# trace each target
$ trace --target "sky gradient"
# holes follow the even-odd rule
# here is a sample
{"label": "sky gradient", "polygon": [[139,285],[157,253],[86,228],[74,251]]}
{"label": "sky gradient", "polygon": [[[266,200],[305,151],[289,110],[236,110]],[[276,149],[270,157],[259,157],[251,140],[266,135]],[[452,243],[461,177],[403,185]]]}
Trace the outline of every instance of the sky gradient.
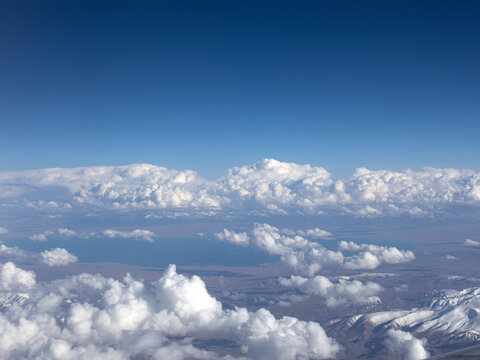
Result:
{"label": "sky gradient", "polygon": [[478,169],[480,98],[479,5],[473,1],[311,1],[295,2],[208,1],[146,1],[139,3],[120,1],[24,1],[2,1],[0,8],[0,153],[0,171],[56,167],[150,163],[178,169],[191,169],[208,178],[217,177],[233,166],[253,163],[265,157],[326,167],[336,178],[348,175],[357,167],[400,169],[427,166]]}

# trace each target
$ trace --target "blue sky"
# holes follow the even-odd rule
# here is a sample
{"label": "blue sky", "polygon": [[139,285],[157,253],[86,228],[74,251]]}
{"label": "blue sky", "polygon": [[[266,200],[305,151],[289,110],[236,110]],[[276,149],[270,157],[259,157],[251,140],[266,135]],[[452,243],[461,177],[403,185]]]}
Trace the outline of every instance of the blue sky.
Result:
{"label": "blue sky", "polygon": [[229,166],[250,164],[265,157],[324,166],[336,176],[346,176],[356,167],[399,169],[426,166],[478,168],[480,101],[480,58],[478,13],[480,6],[474,1],[306,1],[302,2],[198,1],[146,1],[140,3],[117,1],[3,1],[0,10],[0,41],[2,48],[0,59],[0,171],[95,165],[113,165],[144,162],[180,169],[190,168],[207,177],[220,176]]}

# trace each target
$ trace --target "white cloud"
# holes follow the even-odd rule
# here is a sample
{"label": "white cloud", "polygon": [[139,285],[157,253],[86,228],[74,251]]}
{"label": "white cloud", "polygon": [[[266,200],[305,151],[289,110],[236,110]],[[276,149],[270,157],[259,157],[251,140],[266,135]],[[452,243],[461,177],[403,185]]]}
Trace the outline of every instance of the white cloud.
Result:
{"label": "white cloud", "polygon": [[246,246],[248,245],[250,240],[248,236],[245,232],[238,232],[238,233],[225,229],[221,232],[213,234],[218,240],[223,241],[229,242],[236,245]]}
{"label": "white cloud", "polygon": [[444,259],[447,261],[454,261],[458,260],[458,256],[457,258],[456,256],[447,254],[447,255],[444,256]]}
{"label": "white cloud", "polygon": [[156,359],[185,359],[189,358],[210,359],[223,358],[217,354],[190,345],[191,339],[197,339],[199,344],[210,339],[223,339],[236,342],[249,359],[277,359],[281,360],[333,358],[339,350],[339,345],[325,333],[318,323],[301,321],[292,317],[275,318],[268,310],[261,309],[253,313],[244,308],[225,310],[219,302],[208,293],[202,280],[197,275],[190,278],[177,274],[174,266],[170,266],[159,280],[150,285],[137,280],[128,275],[122,282],[96,275],[83,274],[52,282],[35,284],[33,274],[19,276],[20,269],[16,268],[4,277],[9,290],[21,283],[27,292],[22,301],[10,306],[2,306],[0,317],[0,350],[4,359],[30,358],[69,359],[126,359],[142,355]]}
{"label": "white cloud", "polygon": [[264,252],[274,255],[279,255],[282,262],[301,274],[312,276],[325,267],[342,267],[353,270],[360,269],[373,269],[383,264],[394,264],[412,261],[416,257],[412,251],[398,249],[394,247],[360,244],[342,241],[338,244],[341,250],[360,252],[352,256],[344,256],[342,252],[329,250],[317,242],[311,241],[301,235],[294,235],[300,232],[287,229],[281,230],[268,224],[261,224],[255,223],[250,233],[239,233],[225,229],[221,232],[215,234],[217,239],[227,241],[239,245],[245,245],[249,243]]}
{"label": "white cloud", "polygon": [[78,258],[69,252],[65,249],[61,248],[57,248],[50,250],[46,250],[40,253],[41,261],[49,266],[61,266],[66,265],[77,262]]}
{"label": "white cloud", "polygon": [[292,276],[289,278],[279,278],[280,284],[287,287],[291,287],[299,289],[300,291],[309,295],[318,296],[326,299],[327,306],[335,306],[349,302],[359,304],[375,304],[381,302],[379,297],[377,296],[383,289],[379,284],[372,282],[363,283],[357,280],[339,279],[335,282],[330,281],[327,277],[318,275],[312,278],[306,278],[299,276]]}
{"label": "white cloud", "polygon": [[[459,213],[451,205],[467,206],[478,211],[480,203],[480,174],[470,170],[426,168],[417,172],[408,170],[400,172],[359,168],[349,178],[335,181],[324,168],[283,162],[272,159],[264,159],[254,164],[230,169],[225,176],[210,181],[201,178],[191,170],[179,171],[146,164],[107,167],[103,166],[66,169],[46,169],[30,171],[0,173],[0,195],[12,206],[23,204],[45,211],[67,212],[88,208],[106,210],[138,209],[147,210],[153,217],[173,217],[193,215],[209,216],[234,211],[245,214],[332,214],[370,217],[406,215],[415,216],[432,216],[436,214]],[[55,200],[51,196],[53,187],[66,189],[65,193],[55,192]],[[29,201],[31,193],[41,200]],[[16,188],[12,193],[12,183]]]}
{"label": "white cloud", "polygon": [[157,235],[151,231],[147,230],[138,229],[130,231],[123,231],[108,229],[98,232],[97,236],[104,236],[109,238],[113,238],[117,237],[122,238],[131,238],[137,240],[145,241],[150,242],[155,242],[154,238]]}
{"label": "white cloud", "polygon": [[[128,238],[143,241],[152,242],[156,241],[153,239],[158,236],[153,232],[149,230],[142,229],[138,229],[127,231],[123,231],[111,229],[100,230],[96,232],[85,233],[78,233],[73,230],[65,228],[60,228],[56,230],[60,236],[69,237],[77,237],[87,239],[94,237],[121,238]],[[48,236],[55,232],[48,230],[42,233],[36,234],[29,236],[29,239],[36,241],[43,242],[48,240]]]}
{"label": "white cloud", "polygon": [[[249,234],[245,232],[236,232],[226,229],[214,235],[217,239],[241,246],[251,245],[269,254],[280,256],[282,262],[289,266],[296,272],[307,275],[312,276],[325,267],[343,267],[351,268],[350,263],[355,261],[350,257],[345,258],[341,252],[328,250],[317,242],[309,240],[297,234],[310,234],[312,238],[325,237],[332,237],[331,233],[319,229],[301,230],[279,229],[268,224],[255,223]],[[381,302],[377,295],[383,288],[374,282],[363,283],[357,280],[339,279],[335,284],[323,276],[308,278],[297,276],[293,276],[288,279],[283,278],[279,279],[281,285],[288,287],[293,287],[306,294],[324,297],[328,306],[334,306],[347,302],[364,303],[376,303]],[[282,298],[281,303],[287,304],[290,300],[297,301],[303,298],[295,294],[290,294],[286,299]],[[383,252],[389,252],[391,248],[382,248]],[[385,257],[384,261],[392,260]],[[367,268],[372,268],[369,263]],[[378,264],[382,263],[379,259]]]}
{"label": "white cloud", "polygon": [[64,236],[69,237],[78,236],[78,234],[73,230],[72,230],[65,228],[58,228],[58,230],[57,230],[59,234]]}
{"label": "white cloud", "polygon": [[0,244],[0,257],[5,258],[12,260],[17,259],[24,259],[28,256],[27,255],[24,251],[17,247],[9,247],[1,243]]}
{"label": "white cloud", "polygon": [[297,234],[308,238],[327,239],[329,239],[333,237],[332,233],[329,232],[318,228],[314,228],[314,229],[301,230],[297,231]]}
{"label": "white cloud", "polygon": [[407,262],[416,258],[413,252],[408,250],[400,250],[395,247],[389,247],[367,244],[357,244],[352,241],[347,242],[345,241],[339,241],[339,250],[355,251],[360,253],[345,259],[344,266],[349,269],[373,269],[383,264],[395,264]]}
{"label": "white cloud", "polygon": [[5,234],[9,232],[8,229],[5,228],[0,226],[0,234]]}
{"label": "white cloud", "polygon": [[427,359],[429,355],[424,346],[426,345],[426,339],[417,339],[410,334],[410,333],[399,330],[391,329],[387,331],[387,338],[384,342],[385,345],[394,356],[399,356],[405,360],[416,360]]}
{"label": "white cloud", "polygon": [[4,264],[0,264],[0,291],[7,292],[22,292],[26,291],[30,288],[35,284],[35,274],[32,272],[23,270],[17,267],[12,262],[8,262]]}
{"label": "white cloud", "polygon": [[479,247],[480,245],[480,241],[473,240],[469,238],[467,238],[464,243],[465,245],[475,247]]}
{"label": "white cloud", "polygon": [[45,242],[48,240],[48,236],[52,234],[53,234],[53,232],[49,230],[43,232],[38,234],[34,234],[30,236],[29,237],[30,240],[38,242]]}
{"label": "white cloud", "polygon": [[44,251],[40,253],[35,253],[27,252],[17,247],[9,247],[1,243],[0,244],[0,258],[7,260],[14,261],[22,263],[28,262],[29,263],[36,263],[40,262],[49,266],[59,266],[66,265],[77,262],[78,258],[69,252],[65,249],[61,248],[57,248],[49,250]]}

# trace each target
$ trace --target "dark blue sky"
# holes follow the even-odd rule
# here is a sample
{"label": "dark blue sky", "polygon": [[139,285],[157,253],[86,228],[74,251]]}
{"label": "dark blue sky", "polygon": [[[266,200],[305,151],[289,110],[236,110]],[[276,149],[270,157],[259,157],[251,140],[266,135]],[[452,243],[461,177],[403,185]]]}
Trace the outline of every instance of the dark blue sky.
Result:
{"label": "dark blue sky", "polygon": [[480,153],[480,4],[476,1],[131,1],[4,1],[0,2],[0,171],[59,166],[110,165],[144,162],[175,168],[191,168],[208,177],[220,175],[230,166],[248,164],[265,157],[324,166],[335,175],[349,174],[354,167],[401,169],[424,166],[480,168],[478,157]]}

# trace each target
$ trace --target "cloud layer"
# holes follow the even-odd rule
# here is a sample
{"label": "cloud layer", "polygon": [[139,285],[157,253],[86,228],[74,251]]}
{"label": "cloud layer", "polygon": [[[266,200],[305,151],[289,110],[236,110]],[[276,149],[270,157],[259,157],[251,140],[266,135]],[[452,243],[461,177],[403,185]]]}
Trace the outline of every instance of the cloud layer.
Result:
{"label": "cloud layer", "polygon": [[[244,232],[237,232],[226,229],[214,235],[219,240],[242,246],[251,245],[271,255],[279,255],[282,262],[289,266],[297,273],[312,276],[325,268],[337,267],[351,270],[376,268],[383,264],[394,264],[407,262],[415,259],[414,252],[407,250],[400,250],[394,247],[389,247],[341,241],[339,243],[339,250],[335,251],[327,249],[319,243],[297,234],[306,234],[312,230],[305,230],[295,231],[288,229],[280,229],[270,225],[256,223],[248,234]],[[341,252],[346,250],[358,253],[350,256],[346,256]],[[315,237],[322,230],[316,229],[312,236]]]}
{"label": "cloud layer", "polygon": [[232,168],[224,176],[212,181],[203,179],[191,170],[181,171],[145,164],[109,167],[102,166],[66,169],[55,168],[21,172],[0,173],[0,197],[11,206],[27,206],[48,211],[71,211],[77,209],[109,210],[136,209],[153,211],[170,216],[227,214],[231,211],[247,214],[337,214],[372,217],[390,215],[430,216],[445,213],[452,206],[480,207],[480,174],[470,170],[426,168],[416,172],[408,170],[401,172],[357,168],[350,178],[343,180],[334,180],[325,168],[282,162],[272,159],[265,159],[252,165]]}
{"label": "cloud layer", "polygon": [[153,232],[149,230],[141,229],[137,229],[129,231],[124,231],[113,229],[107,229],[101,230],[94,232],[77,232],[73,230],[66,228],[58,228],[57,233],[51,230],[47,230],[41,233],[34,234],[28,237],[30,240],[40,242],[46,242],[51,235],[59,236],[64,237],[77,237],[85,239],[94,238],[125,238],[149,242],[154,242],[157,235]]}
{"label": "cloud layer", "polygon": [[[302,301],[306,296],[299,296],[298,292],[310,296],[325,298],[327,306],[337,306],[345,303],[368,304],[375,304],[381,302],[378,295],[383,289],[379,284],[372,282],[365,283],[345,277],[339,277],[333,280],[321,275],[313,276],[326,269],[345,269],[349,270],[368,269],[373,269],[385,264],[395,264],[407,262],[416,258],[412,251],[398,249],[391,247],[340,241],[337,251],[330,250],[321,245],[318,241],[310,240],[321,237],[330,239],[334,236],[329,232],[317,228],[309,230],[302,230],[280,229],[271,225],[256,223],[249,232],[237,232],[226,229],[213,235],[218,240],[228,242],[238,246],[253,246],[260,250],[272,255],[278,255],[283,263],[291,268],[294,273],[304,275],[308,277],[293,275],[289,278],[279,278],[280,285],[294,289],[297,293],[288,295],[281,299],[281,303],[287,305],[292,301]],[[349,256],[344,255],[342,251],[355,252]],[[305,236],[309,235],[310,239]]]}
{"label": "cloud layer", "polygon": [[376,304],[381,302],[379,297],[377,296],[383,289],[379,284],[372,282],[363,283],[357,280],[339,279],[335,282],[330,281],[327,277],[319,275],[311,278],[307,278],[299,276],[292,276],[289,278],[283,278],[279,279],[280,284],[287,287],[295,288],[306,294],[325,298],[327,306],[335,306],[346,303],[365,304]]}
{"label": "cloud layer", "polygon": [[[250,359],[321,359],[334,357],[340,348],[335,341],[327,336],[319,324],[288,317],[277,319],[267,310],[263,309],[251,313],[244,308],[225,310],[220,303],[207,292],[204,282],[197,275],[190,278],[177,274],[175,266],[169,266],[162,277],[152,284],[146,284],[127,275],[121,282],[98,275],[83,274],[47,283],[36,283],[34,273],[17,268],[12,262],[0,266],[0,288],[2,292],[0,308],[0,350],[4,359],[32,358],[47,359],[126,359],[136,356],[150,356],[154,359],[216,359],[224,358],[213,352],[194,347],[191,343],[192,337],[200,344],[211,339],[222,339],[234,342],[242,354]],[[16,301],[11,301],[8,295],[17,295]],[[20,290],[22,294],[14,294]]]}

